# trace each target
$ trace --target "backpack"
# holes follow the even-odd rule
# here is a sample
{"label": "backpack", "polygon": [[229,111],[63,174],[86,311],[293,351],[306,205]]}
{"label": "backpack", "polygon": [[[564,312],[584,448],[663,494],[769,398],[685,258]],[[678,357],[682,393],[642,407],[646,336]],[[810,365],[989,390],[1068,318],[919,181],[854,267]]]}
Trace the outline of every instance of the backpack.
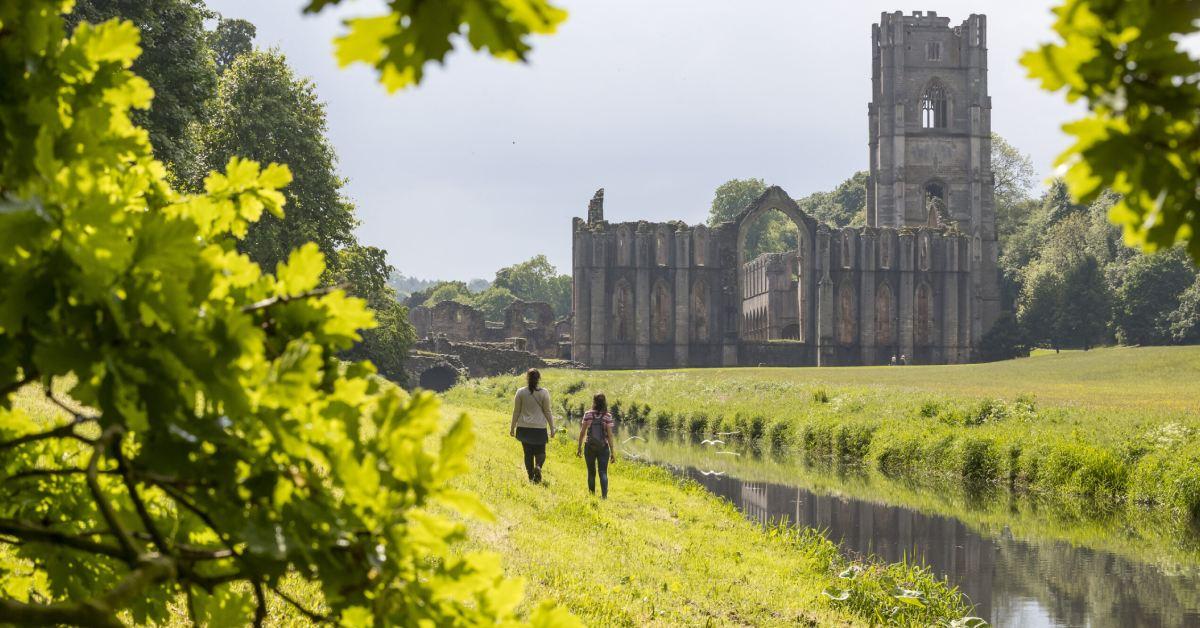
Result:
{"label": "backpack", "polygon": [[608,445],[606,437],[604,415],[593,414],[593,418],[588,429],[586,443],[588,447],[594,451],[597,450],[607,449]]}

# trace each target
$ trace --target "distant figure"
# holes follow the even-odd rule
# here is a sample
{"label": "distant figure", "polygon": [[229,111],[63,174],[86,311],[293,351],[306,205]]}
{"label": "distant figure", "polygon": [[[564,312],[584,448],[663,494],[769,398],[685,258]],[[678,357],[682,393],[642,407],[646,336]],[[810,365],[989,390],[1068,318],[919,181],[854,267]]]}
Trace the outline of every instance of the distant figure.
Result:
{"label": "distant figure", "polygon": [[546,459],[546,445],[550,436],[556,432],[550,408],[551,404],[548,390],[539,387],[541,373],[536,369],[529,369],[526,374],[527,386],[519,389],[515,395],[512,420],[510,426],[510,435],[518,439],[522,444],[524,455],[524,464],[529,480],[536,484],[542,482],[542,473]]}
{"label": "distant figure", "polygon": [[889,365],[892,366],[896,366],[898,362],[897,359],[897,355],[893,354],[890,359],[890,361]]}
{"label": "distant figure", "polygon": [[592,409],[584,413],[581,428],[577,441],[577,456],[584,455],[588,472],[588,489],[594,496],[597,472],[600,480],[602,498],[607,498],[608,488],[608,464],[615,461],[615,450],[612,431],[613,423],[612,415],[608,411],[605,394],[594,395]]}
{"label": "distant figure", "polygon": [[905,354],[901,354],[900,359],[900,365],[908,365],[908,356]]}

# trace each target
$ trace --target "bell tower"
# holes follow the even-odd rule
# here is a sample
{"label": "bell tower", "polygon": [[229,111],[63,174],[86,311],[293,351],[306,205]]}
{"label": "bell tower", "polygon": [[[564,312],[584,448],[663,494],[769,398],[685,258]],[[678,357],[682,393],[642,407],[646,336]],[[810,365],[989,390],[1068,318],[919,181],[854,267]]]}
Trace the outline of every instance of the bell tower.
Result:
{"label": "bell tower", "polygon": [[867,196],[867,223],[873,227],[953,226],[971,238],[971,284],[968,291],[972,320],[972,337],[978,341],[997,319],[1000,310],[994,199],[994,180],[991,168],[991,102],[987,86],[987,49],[986,16],[973,14],[959,25],[951,26],[950,19],[933,12],[914,11],[910,16],[900,12],[884,13],[872,30],[872,100],[868,108],[869,122],[870,177]]}

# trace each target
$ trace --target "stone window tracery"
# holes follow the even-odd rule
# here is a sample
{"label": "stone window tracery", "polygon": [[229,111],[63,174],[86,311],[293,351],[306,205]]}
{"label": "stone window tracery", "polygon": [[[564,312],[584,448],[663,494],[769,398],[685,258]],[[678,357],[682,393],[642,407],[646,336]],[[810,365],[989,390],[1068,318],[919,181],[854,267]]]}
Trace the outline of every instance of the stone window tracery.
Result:
{"label": "stone window tracery", "polygon": [[656,253],[656,264],[659,266],[666,266],[669,262],[669,240],[667,232],[664,228],[659,228],[656,233],[655,251]]}
{"label": "stone window tracery", "polygon": [[890,269],[892,260],[892,241],[888,234],[882,234],[879,240],[880,256],[880,267],[884,269]]}
{"label": "stone window tracery", "polygon": [[914,329],[916,346],[927,346],[932,343],[933,329],[933,298],[932,291],[927,283],[922,283],[917,286]]}
{"label": "stone window tracery", "polygon": [[948,103],[946,89],[939,80],[935,79],[926,86],[922,97],[921,112],[923,128],[946,128],[948,124]]}
{"label": "stone window tracery", "polygon": [[876,296],[876,310],[875,314],[876,334],[876,346],[891,346],[894,342],[893,315],[894,317],[893,297],[890,287],[886,282],[879,286]]}
{"label": "stone window tracery", "polygon": [[701,280],[696,283],[693,289],[692,302],[693,330],[693,340],[706,343],[709,339],[709,291],[707,282]]}
{"label": "stone window tracery", "polygon": [[838,342],[844,345],[855,344],[856,324],[854,301],[854,290],[849,282],[845,282],[840,286],[838,295],[837,330]]}

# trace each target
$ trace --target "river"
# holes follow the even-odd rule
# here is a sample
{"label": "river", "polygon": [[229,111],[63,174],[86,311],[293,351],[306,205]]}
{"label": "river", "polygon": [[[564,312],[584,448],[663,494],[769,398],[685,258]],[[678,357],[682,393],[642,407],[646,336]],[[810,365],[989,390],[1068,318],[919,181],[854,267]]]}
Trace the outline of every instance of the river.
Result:
{"label": "river", "polygon": [[1117,626],[1200,626],[1200,536],[1193,526],[1155,522],[1153,513],[1093,513],[1088,504],[1043,502],[999,490],[988,496],[968,495],[950,486],[915,486],[860,470],[851,473],[769,456],[723,443],[703,444],[676,436],[627,431],[620,435],[625,456],[668,467],[736,505],[747,517],[766,524],[781,522],[820,529],[849,555],[873,555],[890,562],[905,560],[922,563],[958,587],[975,606],[975,614],[1000,627]]}

